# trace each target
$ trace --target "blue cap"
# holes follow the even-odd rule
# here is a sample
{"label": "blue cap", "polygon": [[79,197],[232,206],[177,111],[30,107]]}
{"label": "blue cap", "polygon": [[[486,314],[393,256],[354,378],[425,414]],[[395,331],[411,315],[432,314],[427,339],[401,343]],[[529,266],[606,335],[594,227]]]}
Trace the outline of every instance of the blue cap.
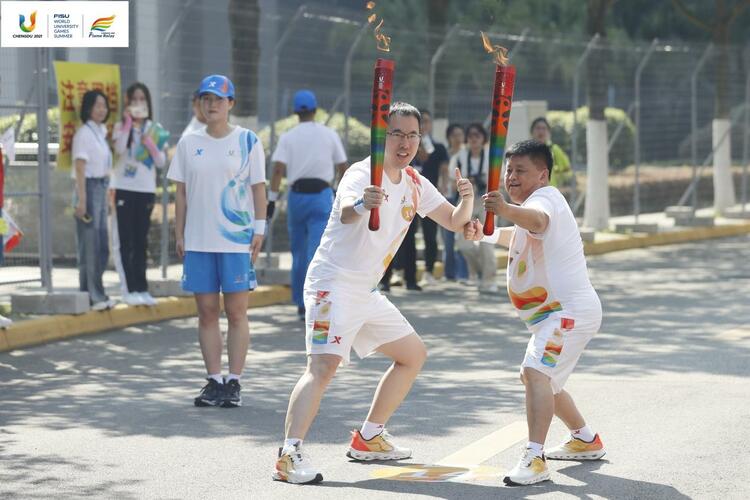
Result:
{"label": "blue cap", "polygon": [[295,113],[307,111],[311,111],[317,108],[317,103],[315,95],[312,91],[308,90],[301,90],[295,93],[294,100],[294,111]]}
{"label": "blue cap", "polygon": [[199,94],[211,93],[224,98],[234,99],[234,86],[230,79],[222,75],[209,75],[203,79],[198,90]]}

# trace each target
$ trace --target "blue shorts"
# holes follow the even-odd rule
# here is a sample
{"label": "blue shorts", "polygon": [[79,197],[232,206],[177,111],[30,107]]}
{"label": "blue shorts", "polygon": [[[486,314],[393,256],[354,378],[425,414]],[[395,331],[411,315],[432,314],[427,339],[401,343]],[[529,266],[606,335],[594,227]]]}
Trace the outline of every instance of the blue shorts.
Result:
{"label": "blue shorts", "polygon": [[195,293],[231,293],[252,290],[257,287],[256,275],[249,253],[228,253],[187,251],[184,258],[183,267],[182,286],[183,290]]}

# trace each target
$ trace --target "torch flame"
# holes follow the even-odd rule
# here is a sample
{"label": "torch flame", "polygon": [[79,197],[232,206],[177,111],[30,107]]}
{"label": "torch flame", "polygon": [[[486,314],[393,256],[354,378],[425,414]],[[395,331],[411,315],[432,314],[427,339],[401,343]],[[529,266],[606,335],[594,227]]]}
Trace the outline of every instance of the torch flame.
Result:
{"label": "torch flame", "polygon": [[[374,33],[377,45],[377,49],[384,52],[390,52],[390,45],[391,37],[382,32],[382,28],[384,23],[384,19],[380,19],[380,21],[374,29]],[[377,20],[377,15],[374,13],[368,16],[368,24],[374,24]],[[368,1],[366,5],[367,10],[374,10],[376,3],[373,1]]]}
{"label": "torch flame", "polygon": [[480,32],[481,34],[483,45],[486,52],[493,55],[496,64],[500,66],[504,66],[508,64],[509,60],[507,56],[508,50],[507,48],[497,45],[492,45],[492,44],[489,38],[484,32]]}

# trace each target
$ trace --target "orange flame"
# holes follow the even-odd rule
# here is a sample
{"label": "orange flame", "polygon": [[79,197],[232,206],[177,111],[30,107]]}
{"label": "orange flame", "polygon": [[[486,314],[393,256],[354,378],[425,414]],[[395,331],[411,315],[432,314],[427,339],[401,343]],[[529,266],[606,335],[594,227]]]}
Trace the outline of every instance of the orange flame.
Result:
{"label": "orange flame", "polygon": [[[390,45],[391,37],[382,32],[382,28],[384,23],[384,19],[380,19],[380,22],[374,27],[374,33],[377,45],[377,49],[384,52],[390,52]],[[374,13],[368,16],[368,24],[374,24],[378,20],[377,15]],[[368,1],[366,5],[367,10],[374,10],[376,3],[373,1]]]}
{"label": "orange flame", "polygon": [[492,44],[489,38],[484,32],[480,32],[481,34],[483,45],[486,52],[493,55],[496,64],[500,66],[504,66],[508,64],[509,60],[507,56],[508,50],[507,48],[497,45],[492,45]]}

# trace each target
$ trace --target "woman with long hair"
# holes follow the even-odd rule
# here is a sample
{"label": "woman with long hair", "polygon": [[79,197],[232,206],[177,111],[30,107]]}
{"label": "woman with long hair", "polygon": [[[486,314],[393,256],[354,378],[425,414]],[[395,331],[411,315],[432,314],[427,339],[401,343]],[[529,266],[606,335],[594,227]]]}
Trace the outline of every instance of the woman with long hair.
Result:
{"label": "woman with long hair", "polygon": [[122,121],[116,124],[113,133],[114,148],[117,158],[111,184],[114,191],[116,217],[114,219],[113,235],[115,262],[123,282],[123,300],[130,305],[155,305],[156,301],[149,293],[146,279],[148,234],[156,189],[156,169],[164,167],[166,160],[165,150],[169,133],[154,121],[150,92],[144,83],[136,82],[126,89]]}

